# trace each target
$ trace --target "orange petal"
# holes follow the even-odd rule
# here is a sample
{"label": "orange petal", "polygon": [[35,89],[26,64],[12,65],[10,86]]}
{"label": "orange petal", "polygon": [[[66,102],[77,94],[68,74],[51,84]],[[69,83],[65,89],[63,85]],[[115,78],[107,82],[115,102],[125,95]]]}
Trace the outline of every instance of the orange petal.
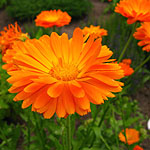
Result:
{"label": "orange petal", "polygon": [[69,85],[70,90],[74,97],[79,97],[77,98],[84,97],[85,93],[83,89],[81,88],[83,87],[78,87],[73,84],[72,85],[72,81]]}
{"label": "orange petal", "polygon": [[77,105],[79,105],[77,106],[84,110],[89,109],[90,109],[90,101],[89,100],[86,96],[82,98],[75,98],[75,100],[74,100],[76,104]]}
{"label": "orange petal", "polygon": [[75,62],[77,61],[81,52],[81,51],[83,44],[83,34],[81,29],[80,28],[76,28],[73,33],[73,35],[71,43],[71,48],[72,48],[71,52],[74,63]]}
{"label": "orange petal", "polygon": [[85,89],[86,94],[89,98],[90,101],[95,104],[100,104],[104,103],[104,101],[102,97],[102,95],[100,91],[101,90],[96,87],[90,84],[82,82],[81,84],[82,84],[84,91]]}
{"label": "orange petal", "polygon": [[47,92],[50,97],[56,98],[57,97],[62,93],[64,85],[62,82],[58,82],[56,83],[55,83],[49,86],[49,87]]}
{"label": "orange petal", "polygon": [[66,115],[66,111],[63,103],[63,98],[61,95],[59,98],[58,96],[57,104],[56,113],[59,118],[64,117]]}
{"label": "orange petal", "polygon": [[54,114],[56,110],[57,100],[58,99],[52,99],[51,102],[51,104],[49,104],[49,107],[47,111],[43,113],[44,118],[48,119],[51,118]]}
{"label": "orange petal", "polygon": [[64,89],[62,94],[63,102],[64,105],[67,113],[70,114],[74,114],[75,112],[75,105],[74,101],[73,96],[71,93],[69,89],[69,87],[67,87],[67,84]]}

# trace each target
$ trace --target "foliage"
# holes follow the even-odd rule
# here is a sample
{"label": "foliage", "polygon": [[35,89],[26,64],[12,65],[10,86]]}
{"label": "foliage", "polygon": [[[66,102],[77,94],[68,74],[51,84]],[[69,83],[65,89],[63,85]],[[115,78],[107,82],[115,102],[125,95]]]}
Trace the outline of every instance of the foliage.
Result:
{"label": "foliage", "polygon": [[2,8],[7,4],[8,0],[0,0],[0,8]]}
{"label": "foliage", "polygon": [[35,18],[41,11],[46,10],[56,9],[61,9],[62,11],[66,11],[68,14],[74,18],[76,18],[83,17],[81,16],[88,14],[90,10],[92,5],[90,1],[88,0],[81,0],[83,1],[77,0],[44,0],[44,3],[43,0],[10,0],[10,3],[8,7],[7,6],[7,11],[9,15],[15,19],[20,20],[30,20]]}

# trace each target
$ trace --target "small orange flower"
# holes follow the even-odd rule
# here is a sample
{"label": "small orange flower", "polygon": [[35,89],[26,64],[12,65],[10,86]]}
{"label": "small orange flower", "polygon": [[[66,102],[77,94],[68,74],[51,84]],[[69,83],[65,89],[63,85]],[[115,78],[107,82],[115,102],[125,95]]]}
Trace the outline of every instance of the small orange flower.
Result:
{"label": "small orange flower", "polygon": [[14,42],[17,41],[24,41],[27,37],[28,39],[28,34],[22,33],[21,29],[20,28],[17,23],[18,22],[15,22],[15,26],[14,26],[11,24],[8,25],[8,30],[7,27],[4,27],[4,31],[1,31],[0,34],[0,48],[2,51],[2,55],[4,55],[5,54],[7,49],[11,49]]}
{"label": "small orange flower", "polygon": [[90,27],[84,27],[82,30],[83,34],[85,35],[89,34],[90,35],[94,33],[95,34],[95,38],[105,36],[107,35],[107,30],[106,30],[102,28],[99,27],[101,26],[96,26],[90,25]]}
{"label": "small orange flower", "polygon": [[[134,129],[129,129],[127,128],[125,132],[126,132],[127,143],[130,145],[135,143],[139,141],[139,131],[138,131]],[[124,134],[124,130],[122,130],[119,134],[119,138],[122,142],[126,143],[126,140]]]}
{"label": "small orange flower", "polygon": [[143,148],[138,145],[137,145],[132,149],[135,150],[145,150]]}
{"label": "small orange flower", "polygon": [[125,17],[127,17],[128,18],[127,23],[130,24],[131,24],[137,21],[144,22],[150,22],[150,0],[120,0],[120,3],[117,3],[117,5],[115,9],[115,12],[119,13]]}
{"label": "small orange flower", "polygon": [[97,38],[96,41],[93,34],[88,39],[85,44],[83,34],[81,29],[76,28],[73,34],[73,38],[69,40],[68,35],[64,32],[60,37],[57,33],[53,32],[50,37],[46,35],[42,36],[39,40],[35,39],[30,39],[20,43],[21,44],[15,43],[14,48],[17,52],[13,59],[15,64],[19,69],[16,71],[12,71],[8,73],[12,76],[8,80],[9,83],[13,84],[9,91],[12,93],[18,93],[14,99],[16,101],[23,100],[22,109],[32,105],[32,110],[43,114],[45,118],[51,118],[56,111],[57,117],[65,117],[70,114],[74,114],[76,112],[80,115],[84,115],[91,111],[90,108],[90,103],[101,104],[110,97],[116,96],[111,92],[118,92],[122,90],[123,83],[115,80],[123,77],[123,71],[118,64],[112,63],[113,59],[108,59],[111,57],[112,53],[107,46],[101,46],[101,38]]}
{"label": "small orange flower", "polygon": [[55,26],[60,27],[66,25],[68,25],[69,24],[71,20],[71,16],[69,16],[67,12],[63,12],[60,10],[51,10],[49,11],[43,11],[36,17],[35,22],[36,22],[36,26],[39,26],[47,28]]}
{"label": "small orange flower", "polygon": [[145,51],[150,52],[150,22],[145,22],[141,24],[143,25],[135,30],[138,30],[134,33],[133,37],[134,35],[135,39],[142,40],[139,42],[138,43],[139,46],[145,46],[143,47],[143,51]]}
{"label": "small orange flower", "polygon": [[131,59],[123,59],[125,60],[121,60],[123,61],[119,63],[119,64],[124,71],[124,76],[129,76],[134,72],[133,68],[130,67],[131,61]]}

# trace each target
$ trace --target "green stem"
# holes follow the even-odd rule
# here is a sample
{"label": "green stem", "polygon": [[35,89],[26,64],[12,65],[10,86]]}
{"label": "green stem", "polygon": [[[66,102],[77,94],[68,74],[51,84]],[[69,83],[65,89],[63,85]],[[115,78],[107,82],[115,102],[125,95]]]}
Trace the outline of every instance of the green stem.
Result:
{"label": "green stem", "polygon": [[72,149],[71,146],[72,137],[71,134],[71,116],[69,115],[66,120],[66,129],[67,133],[66,137],[67,135],[66,140],[67,146],[67,150],[71,150]]}
{"label": "green stem", "polygon": [[134,25],[134,26],[128,40],[123,49],[119,57],[118,62],[118,63],[122,60],[123,56],[127,49],[127,48],[131,41],[133,36],[133,32],[134,33],[138,23],[137,21]]}
{"label": "green stem", "polygon": [[3,139],[8,146],[9,149],[12,149],[12,147],[8,140],[8,139],[5,134],[3,130],[3,128],[2,130],[0,126],[0,132]]}
{"label": "green stem", "polygon": [[133,77],[133,74],[134,74],[146,63],[150,60],[150,56],[148,56],[141,64],[136,67],[132,75],[129,77],[128,78],[127,82],[126,80],[126,85],[130,82],[132,77]]}
{"label": "green stem", "polygon": [[35,113],[33,112],[34,119],[36,123],[36,133],[38,137],[38,139],[41,145],[42,150],[45,150],[45,144],[44,139],[41,133],[43,130],[41,132],[41,127],[39,127],[39,124],[38,120],[40,119],[37,118]]}
{"label": "green stem", "polygon": [[135,68],[134,73],[136,73],[144,64],[150,60],[150,54],[140,65]]}
{"label": "green stem", "polygon": [[100,135],[100,138],[104,143],[108,150],[112,150],[111,149],[106,141],[103,137],[104,136]]}
{"label": "green stem", "polygon": [[120,105],[121,111],[121,115],[123,122],[123,126],[124,130],[123,134],[124,134],[127,148],[129,150],[129,146],[127,140],[126,131],[126,127],[124,114],[123,109],[123,100],[121,96],[122,95],[119,95]]}
{"label": "green stem", "polygon": [[28,123],[27,121],[28,134],[27,136],[28,142],[27,144],[28,150],[30,149],[30,132],[31,134],[30,129],[30,113],[28,111]]}
{"label": "green stem", "polygon": [[[98,127],[101,127],[103,121],[107,112],[109,108],[109,103],[107,103],[104,109],[104,112],[102,116],[98,125]],[[90,148],[92,147],[96,138],[95,136],[94,136],[91,143]]]}
{"label": "green stem", "polygon": [[112,115],[115,122],[115,127],[114,128],[115,132],[115,136],[116,142],[118,149],[119,150],[119,143],[118,136],[116,128],[117,126],[116,122],[114,109],[112,105],[111,108],[112,106]]}

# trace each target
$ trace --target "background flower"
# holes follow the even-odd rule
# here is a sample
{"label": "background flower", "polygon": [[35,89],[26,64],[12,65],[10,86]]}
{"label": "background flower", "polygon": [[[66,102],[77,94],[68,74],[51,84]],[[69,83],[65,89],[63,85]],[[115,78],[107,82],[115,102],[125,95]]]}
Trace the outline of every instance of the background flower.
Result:
{"label": "background flower", "polygon": [[71,20],[71,16],[69,16],[67,12],[63,12],[60,10],[51,10],[49,11],[43,11],[36,17],[35,22],[36,22],[36,26],[39,26],[47,28],[55,26],[59,27],[69,24]]}
{"label": "background flower", "polygon": [[[139,131],[138,131],[134,129],[130,129],[126,128],[125,133],[126,133],[127,143],[130,145],[135,143],[139,141]],[[126,140],[123,132],[125,131],[123,129],[119,134],[119,138],[122,142],[126,143]]]}
{"label": "background flower", "polygon": [[128,76],[132,74],[134,72],[133,68],[130,67],[131,61],[131,59],[123,59],[122,62],[119,63],[119,64],[123,70],[124,72],[124,76]]}
{"label": "background flower", "polygon": [[132,149],[135,150],[145,150],[143,148],[138,145],[137,145]]}
{"label": "background flower", "polygon": [[150,5],[150,1],[148,0],[120,0],[120,1],[115,8],[115,12],[119,13],[125,17],[127,17],[128,18],[127,23],[130,24],[131,24],[137,21],[144,22],[150,22],[150,11],[149,7]]}
{"label": "background flower", "polygon": [[94,33],[95,34],[95,38],[105,36],[107,35],[107,30],[106,30],[102,28],[99,27],[101,26],[96,26],[90,25],[90,27],[84,27],[82,30],[82,31],[84,35],[89,34],[90,35]]}
{"label": "background flower", "polygon": [[14,42],[17,41],[23,41],[28,38],[28,34],[26,33],[22,33],[22,32],[18,24],[16,23],[18,22],[15,22],[15,26],[11,24],[8,25],[8,29],[7,27],[4,27],[4,31],[1,31],[0,34],[0,48],[2,51],[2,55],[4,55],[5,54],[7,49],[11,49]]}
{"label": "background flower", "polygon": [[145,51],[150,52],[150,22],[145,22],[141,24],[143,25],[135,30],[138,30],[134,33],[133,37],[134,35],[135,39],[142,40],[139,42],[138,43],[139,46],[144,46],[143,49]]}

